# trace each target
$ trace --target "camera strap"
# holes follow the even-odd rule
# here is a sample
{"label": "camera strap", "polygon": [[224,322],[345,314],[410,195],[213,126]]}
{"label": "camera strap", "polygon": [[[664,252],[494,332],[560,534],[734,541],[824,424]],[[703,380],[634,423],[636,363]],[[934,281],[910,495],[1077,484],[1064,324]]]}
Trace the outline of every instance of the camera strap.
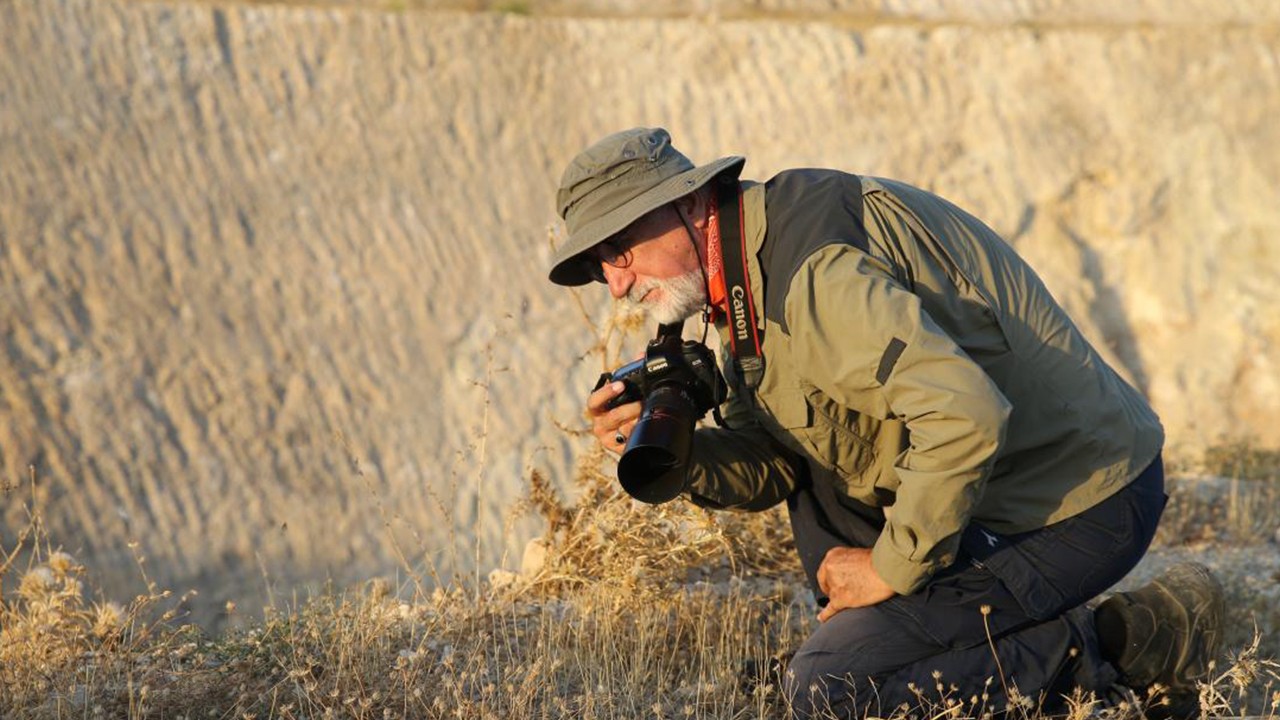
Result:
{"label": "camera strap", "polygon": [[717,194],[723,272],[727,294],[727,310],[733,369],[753,394],[759,386],[763,376],[765,365],[748,272],[742,185],[736,178],[723,184]]}

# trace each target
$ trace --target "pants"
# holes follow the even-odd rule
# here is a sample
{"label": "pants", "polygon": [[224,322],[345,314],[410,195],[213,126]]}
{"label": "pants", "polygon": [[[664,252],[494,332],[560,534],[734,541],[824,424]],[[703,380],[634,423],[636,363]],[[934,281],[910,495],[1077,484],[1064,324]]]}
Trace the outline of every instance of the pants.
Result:
{"label": "pants", "polygon": [[[972,716],[1005,710],[1010,696],[1027,698],[1051,711],[1062,709],[1062,697],[1076,687],[1098,692],[1117,680],[1115,669],[1101,657],[1092,611],[1083,604],[1121,580],[1146,552],[1165,504],[1162,463],[1159,457],[1129,486],[1082,514],[1032,532],[1001,535],[972,522],[963,533],[957,560],[913,594],[895,597],[871,607],[843,610],[822,625],[799,649],[789,665],[785,684],[798,714],[857,718],[888,715],[904,703],[914,708],[923,703],[946,704],[943,695],[966,702],[976,695],[981,706],[965,709]],[[787,502],[798,551],[820,606],[827,602],[816,582],[817,570],[827,550],[836,546],[871,547],[883,526],[883,516],[827,486],[817,484],[794,493]]]}

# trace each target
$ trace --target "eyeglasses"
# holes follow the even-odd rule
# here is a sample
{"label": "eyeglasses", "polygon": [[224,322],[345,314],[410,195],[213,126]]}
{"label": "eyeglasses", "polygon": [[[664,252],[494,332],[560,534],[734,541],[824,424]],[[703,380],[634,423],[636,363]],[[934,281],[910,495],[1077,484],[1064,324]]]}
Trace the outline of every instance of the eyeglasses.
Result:
{"label": "eyeglasses", "polygon": [[593,281],[607,284],[603,266],[605,264],[621,269],[628,267],[632,261],[631,246],[635,243],[631,239],[624,237],[620,239],[612,238],[602,241],[584,255],[588,274]]}

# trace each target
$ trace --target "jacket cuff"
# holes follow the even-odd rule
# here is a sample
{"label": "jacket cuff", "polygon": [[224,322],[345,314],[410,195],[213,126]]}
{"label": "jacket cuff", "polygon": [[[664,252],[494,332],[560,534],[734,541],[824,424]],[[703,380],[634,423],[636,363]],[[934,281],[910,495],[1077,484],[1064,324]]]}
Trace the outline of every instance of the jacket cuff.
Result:
{"label": "jacket cuff", "polygon": [[908,595],[916,591],[926,583],[935,571],[944,565],[934,561],[917,562],[903,556],[893,549],[886,533],[882,533],[872,549],[871,561],[873,568],[883,581],[899,594]]}

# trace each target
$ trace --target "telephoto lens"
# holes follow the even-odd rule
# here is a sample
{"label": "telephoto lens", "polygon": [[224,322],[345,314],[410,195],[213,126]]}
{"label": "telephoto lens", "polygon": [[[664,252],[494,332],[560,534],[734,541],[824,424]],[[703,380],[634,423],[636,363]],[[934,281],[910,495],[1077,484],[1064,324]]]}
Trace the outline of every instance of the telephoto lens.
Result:
{"label": "telephoto lens", "polygon": [[628,494],[644,503],[661,504],[677,498],[685,488],[688,466],[695,423],[700,415],[694,401],[679,384],[663,384],[652,390],[646,399],[644,409],[619,461],[617,473],[621,485]]}

